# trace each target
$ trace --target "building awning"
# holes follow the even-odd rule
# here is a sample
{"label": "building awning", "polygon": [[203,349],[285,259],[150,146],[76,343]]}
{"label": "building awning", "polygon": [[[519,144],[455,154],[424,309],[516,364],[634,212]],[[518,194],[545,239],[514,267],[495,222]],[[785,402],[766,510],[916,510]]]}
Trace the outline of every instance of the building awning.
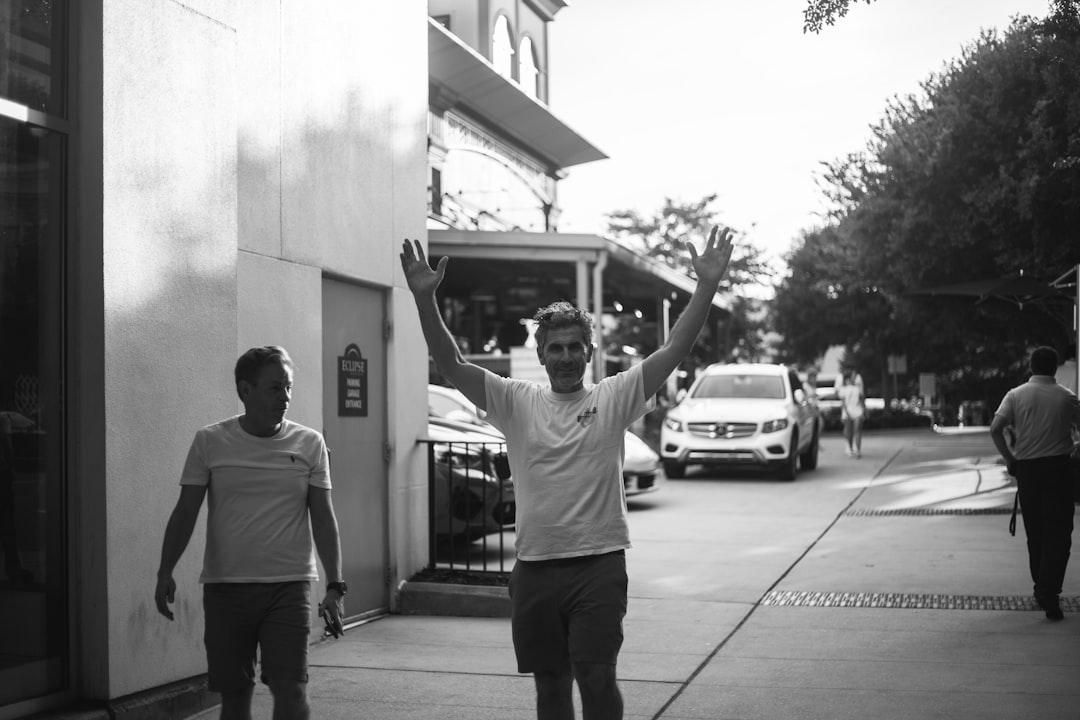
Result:
{"label": "building awning", "polygon": [[488,61],[433,19],[429,18],[428,41],[429,77],[433,92],[439,95],[441,103],[464,110],[489,124],[547,162],[556,170],[603,159],[607,156],[554,115],[545,104],[529,96],[515,83],[499,74]]}
{"label": "building awning", "polygon": [[[607,258],[603,273],[604,305],[619,300],[625,307],[640,303],[647,311],[657,300],[673,297],[684,302],[693,294],[696,280],[607,238],[591,234],[473,231],[446,229],[428,229],[429,255],[435,258],[446,254],[456,265],[469,264],[465,276],[486,287],[522,285],[532,269],[543,287],[558,287],[559,271],[552,268],[560,264],[595,263]],[[718,293],[713,299],[713,306],[725,312],[731,311],[730,303]],[[567,284],[573,272],[564,267]]]}

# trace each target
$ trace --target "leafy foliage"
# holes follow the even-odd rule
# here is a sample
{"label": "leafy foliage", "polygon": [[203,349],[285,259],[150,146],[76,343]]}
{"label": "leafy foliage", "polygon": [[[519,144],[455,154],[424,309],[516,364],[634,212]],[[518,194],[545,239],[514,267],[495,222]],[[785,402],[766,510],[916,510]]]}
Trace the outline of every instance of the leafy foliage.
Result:
{"label": "leafy foliage", "polygon": [[[725,277],[720,286],[720,292],[730,295],[732,300],[732,314],[723,321],[722,337],[714,337],[709,328],[704,331],[693,353],[696,364],[705,364],[722,359],[759,360],[767,354],[766,343],[767,318],[762,301],[741,294],[745,288],[771,282],[774,273],[763,257],[763,251],[747,239],[744,234],[736,238],[732,259]],[[716,198],[715,193],[695,202],[681,202],[666,198],[657,212],[646,215],[628,209],[608,214],[608,234],[621,243],[682,273],[693,275],[692,263],[685,243],[695,239],[699,250],[711,227],[718,224],[718,211],[713,208]],[[633,337],[633,329],[622,328],[618,338]]]}
{"label": "leafy foliage", "polygon": [[[845,17],[853,0],[808,0],[808,4],[804,11],[804,32],[820,33],[825,25],[833,26],[838,18]],[[874,0],[865,0],[868,5]]]}
{"label": "leafy foliage", "polygon": [[938,373],[946,393],[991,401],[1022,376],[1025,351],[1035,344],[1065,345],[1071,331],[1064,305],[1018,307],[993,299],[930,297],[918,293],[922,288],[1019,274],[1049,282],[1080,262],[1080,24],[1075,1],[1060,0],[1048,20],[1017,19],[1003,36],[987,31],[956,60],[922,84],[922,95],[891,100],[866,149],[825,165],[821,181],[833,208],[825,227],[808,231],[789,257],[789,275],[780,281],[773,310],[787,359],[810,363],[828,345],[843,344],[869,384],[884,383],[885,356],[906,353],[909,373]]}

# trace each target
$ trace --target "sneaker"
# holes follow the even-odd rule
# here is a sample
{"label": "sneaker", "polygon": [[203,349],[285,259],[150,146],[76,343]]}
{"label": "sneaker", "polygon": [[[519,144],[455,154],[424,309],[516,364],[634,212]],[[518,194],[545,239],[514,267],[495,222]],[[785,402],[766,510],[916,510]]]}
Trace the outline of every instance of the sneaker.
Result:
{"label": "sneaker", "polygon": [[854,453],[853,452],[851,448],[846,448],[845,451],[845,455],[849,457],[852,457]]}

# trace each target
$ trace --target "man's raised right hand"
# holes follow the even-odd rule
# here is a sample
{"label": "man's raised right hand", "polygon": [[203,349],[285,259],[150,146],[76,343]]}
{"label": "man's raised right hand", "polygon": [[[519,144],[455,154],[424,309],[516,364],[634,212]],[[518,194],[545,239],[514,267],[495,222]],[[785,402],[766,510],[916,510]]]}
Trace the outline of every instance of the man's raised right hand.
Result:
{"label": "man's raised right hand", "polygon": [[443,279],[448,258],[444,256],[440,258],[436,268],[432,270],[429,265],[425,252],[419,240],[410,241],[406,238],[403,242],[403,250],[400,254],[401,264],[409,287],[414,295],[433,294]]}

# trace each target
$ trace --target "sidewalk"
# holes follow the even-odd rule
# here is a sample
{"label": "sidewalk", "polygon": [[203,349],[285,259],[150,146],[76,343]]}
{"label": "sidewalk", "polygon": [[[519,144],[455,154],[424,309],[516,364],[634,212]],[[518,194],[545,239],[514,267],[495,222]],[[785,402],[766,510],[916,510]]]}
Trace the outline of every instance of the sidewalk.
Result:
{"label": "sidewalk", "polygon": [[[919,434],[903,441],[833,524],[769,587],[755,597],[709,600],[685,592],[666,597],[631,580],[631,599],[619,672],[627,719],[837,720],[842,718],[886,720],[1080,718],[1080,572],[1074,559],[1066,579],[1065,622],[1048,622],[1031,601],[1021,520],[1014,538],[1007,529],[1014,489],[999,465],[987,434],[970,430],[963,434]],[[389,616],[350,630],[341,640],[320,643],[311,650],[312,718],[392,720],[534,719],[532,678],[516,674],[508,619]],[[270,698],[265,686],[256,690],[255,717],[270,717]],[[838,440],[827,440],[829,457],[840,455]],[[216,708],[194,717],[217,718]]]}

